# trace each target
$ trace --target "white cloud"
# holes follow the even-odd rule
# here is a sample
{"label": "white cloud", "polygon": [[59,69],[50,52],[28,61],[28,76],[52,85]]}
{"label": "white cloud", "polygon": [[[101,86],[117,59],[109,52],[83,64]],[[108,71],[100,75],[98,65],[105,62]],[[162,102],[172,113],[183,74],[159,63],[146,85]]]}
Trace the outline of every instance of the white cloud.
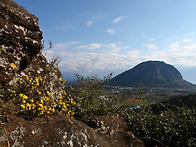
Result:
{"label": "white cloud", "polygon": [[[105,43],[107,44],[93,43],[83,45],[79,42],[66,42],[64,45],[60,44],[54,45],[53,49],[44,51],[47,53],[46,57],[53,57],[54,55],[59,56],[62,60],[60,63],[61,70],[64,72],[77,73],[86,75],[93,71],[97,74],[115,72],[116,74],[122,72],[131,68],[141,62],[149,60],[158,60],[163,61],[169,64],[181,66],[196,66],[196,44],[193,39],[193,41],[184,40],[186,39],[169,44],[167,48],[166,48],[161,51],[156,49],[157,46],[153,44],[145,44],[145,45],[156,50],[148,50],[145,53],[142,51],[131,49],[128,50],[126,45],[122,45],[122,43]],[[67,46],[69,43],[69,51]]]}
{"label": "white cloud", "polygon": [[108,43],[110,44],[106,44],[103,46],[107,48],[110,50],[104,50],[104,52],[109,52],[112,53],[110,52],[116,53],[120,52],[121,48],[120,50],[120,46],[119,48],[118,45],[114,43]]}
{"label": "white cloud", "polygon": [[129,16],[121,16],[116,18],[111,22],[116,23],[118,23],[119,22],[123,19]]}
{"label": "white cloud", "polygon": [[90,26],[95,22],[91,20],[89,20],[86,25],[89,27]]}
{"label": "white cloud", "polygon": [[113,28],[108,28],[110,29],[106,30],[107,33],[114,34],[115,33],[115,29]]}
{"label": "white cloud", "polygon": [[92,44],[78,46],[77,48],[79,49],[83,49],[92,50],[98,49],[102,47],[102,44],[94,43],[90,43]]}
{"label": "white cloud", "polygon": [[159,47],[154,44],[144,44],[143,46],[147,47],[149,49],[159,49],[157,48]]}
{"label": "white cloud", "polygon": [[75,45],[81,43],[78,41],[69,41],[65,43],[59,43],[54,45],[54,48],[65,49],[66,49],[71,45]]}

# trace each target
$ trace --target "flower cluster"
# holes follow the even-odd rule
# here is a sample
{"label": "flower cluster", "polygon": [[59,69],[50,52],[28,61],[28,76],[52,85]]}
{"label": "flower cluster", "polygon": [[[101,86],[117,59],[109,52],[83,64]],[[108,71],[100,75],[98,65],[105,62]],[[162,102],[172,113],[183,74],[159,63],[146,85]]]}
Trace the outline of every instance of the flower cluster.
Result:
{"label": "flower cluster", "polygon": [[[26,112],[35,116],[40,116],[44,114],[52,114],[56,111],[60,112],[68,116],[72,117],[74,114],[75,113],[71,111],[72,106],[75,105],[75,101],[71,98],[71,95],[68,95],[65,91],[62,95],[62,96],[56,98],[56,100],[52,100],[48,94],[47,95],[46,91],[40,91],[40,89],[44,89],[43,87],[45,83],[45,81],[39,76],[34,78],[30,78],[26,75],[20,77],[19,82],[20,85],[24,85],[22,87],[23,93],[19,93],[18,95],[19,99],[20,107],[24,113],[25,112]],[[34,93],[33,95],[31,94]]]}
{"label": "flower cluster", "polygon": [[20,101],[21,99],[21,103],[20,107],[24,110],[28,110],[26,111],[34,113],[32,114],[38,116],[45,114],[43,113],[50,114],[51,114],[55,112],[54,104],[50,103],[49,102],[50,98],[46,96],[43,96],[39,99],[35,99],[35,100],[31,98],[28,97],[28,96],[21,93],[20,95],[19,93]]}
{"label": "flower cluster", "polygon": [[72,99],[70,94],[69,96],[65,91],[62,96],[60,96],[57,100],[56,98],[56,103],[55,101],[57,107],[56,107],[58,111],[62,112],[63,113],[67,116],[73,117],[72,116],[75,114],[73,113],[75,112],[71,111],[72,106],[76,104],[74,100],[73,101],[73,97]]}
{"label": "flower cluster", "polygon": [[35,77],[35,79],[31,78],[33,77],[29,78],[28,75],[23,76],[22,74],[19,81],[20,84],[24,84],[29,86],[27,87],[34,89],[38,88],[38,86],[46,84],[45,83],[44,79],[43,81],[41,77],[42,76]]}
{"label": "flower cluster", "polygon": [[11,63],[8,69],[9,72],[12,72],[15,68],[15,64],[13,63]]}

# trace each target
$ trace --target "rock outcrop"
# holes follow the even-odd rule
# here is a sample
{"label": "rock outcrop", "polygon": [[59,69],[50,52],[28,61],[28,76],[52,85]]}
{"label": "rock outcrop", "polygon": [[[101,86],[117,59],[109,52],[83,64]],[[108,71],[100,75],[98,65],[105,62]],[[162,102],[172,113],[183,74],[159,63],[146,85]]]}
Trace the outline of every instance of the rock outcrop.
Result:
{"label": "rock outcrop", "polygon": [[[46,85],[45,86],[45,90],[54,98],[55,93],[61,94],[63,90],[62,89],[63,86],[61,81],[63,80],[62,76],[59,70],[47,62],[47,61],[41,52],[42,48],[42,42],[41,44],[42,37],[42,33],[39,28],[38,22],[38,18],[30,13],[22,7],[17,4],[11,0],[0,0],[0,87],[10,86],[14,85],[20,76],[20,75],[24,75],[33,76],[38,75],[42,77],[45,81]],[[10,73],[8,70],[11,64],[14,66],[14,70]]]}
{"label": "rock outcrop", "polygon": [[0,146],[8,147],[11,146],[15,147],[18,146],[23,147],[21,146],[28,147],[46,147],[50,146],[67,147],[121,147],[119,146],[128,147],[132,146],[137,147],[143,147],[143,142],[139,140],[130,132],[125,131],[126,127],[122,120],[116,115],[109,115],[100,117],[96,116],[90,121],[93,128],[92,128],[81,122],[76,120],[69,117],[64,117],[60,115],[56,115],[49,118],[45,117],[39,118],[33,121],[29,121],[22,119],[24,118],[19,118],[15,116],[10,117],[9,123],[3,124],[3,128],[0,133]]}
{"label": "rock outcrop", "polygon": [[105,116],[94,116],[89,120],[85,123],[89,126],[94,129],[96,135],[101,136],[101,137],[108,142],[109,142],[109,146],[118,147],[122,146],[123,147],[139,146],[143,146],[143,142],[139,140],[138,140],[136,136],[134,136],[133,132],[126,131],[127,129],[127,127],[125,123],[121,117],[120,118],[118,114],[109,114]]}

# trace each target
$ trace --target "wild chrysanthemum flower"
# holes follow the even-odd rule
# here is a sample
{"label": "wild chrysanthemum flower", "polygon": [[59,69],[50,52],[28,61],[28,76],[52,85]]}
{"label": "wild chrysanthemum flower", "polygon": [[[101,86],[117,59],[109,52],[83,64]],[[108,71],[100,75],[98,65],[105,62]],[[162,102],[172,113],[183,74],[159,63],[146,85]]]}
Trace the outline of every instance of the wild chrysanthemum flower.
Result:
{"label": "wild chrysanthemum flower", "polygon": [[20,105],[22,109],[25,109],[25,105],[23,104]]}
{"label": "wild chrysanthemum flower", "polygon": [[23,95],[22,92],[21,94],[20,92],[19,97],[21,97],[22,99]]}
{"label": "wild chrysanthemum flower", "polygon": [[31,110],[31,104],[27,103],[26,104],[26,108],[29,110]]}
{"label": "wild chrysanthemum flower", "polygon": [[26,79],[29,80],[29,79],[28,75],[25,75]]}
{"label": "wild chrysanthemum flower", "polygon": [[55,112],[55,108],[52,108],[52,112]]}
{"label": "wild chrysanthemum flower", "polygon": [[15,64],[13,63],[11,63],[10,67],[15,68]]}
{"label": "wild chrysanthemum flower", "polygon": [[45,102],[41,99],[40,98],[40,103],[43,104]]}
{"label": "wild chrysanthemum flower", "polygon": [[26,103],[26,100],[22,100],[22,103]]}
{"label": "wild chrysanthemum flower", "polygon": [[32,109],[35,109],[36,107],[36,105],[34,104],[32,104]]}
{"label": "wild chrysanthemum flower", "polygon": [[27,95],[23,95],[23,99],[26,99],[24,100],[28,99],[28,96]]}
{"label": "wild chrysanthemum flower", "polygon": [[42,109],[43,108],[43,104],[38,104],[38,107],[39,105]]}

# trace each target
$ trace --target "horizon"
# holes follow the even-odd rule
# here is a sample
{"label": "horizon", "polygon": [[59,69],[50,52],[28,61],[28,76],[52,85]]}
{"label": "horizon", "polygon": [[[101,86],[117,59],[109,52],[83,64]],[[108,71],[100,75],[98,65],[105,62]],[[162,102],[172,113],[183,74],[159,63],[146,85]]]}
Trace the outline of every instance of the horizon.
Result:
{"label": "horizon", "polygon": [[[43,38],[46,42],[52,40],[53,48],[49,50],[44,50],[43,53],[48,60],[55,56],[59,56],[62,60],[60,63],[60,69],[65,78],[71,74],[90,75],[92,72],[101,77],[106,76],[111,72],[114,76],[132,68],[138,64],[150,60],[163,61],[168,64],[170,64],[180,71],[184,79],[196,85],[196,27],[195,29],[196,21],[196,8],[195,10],[196,0],[191,0],[187,1],[183,0],[158,0],[160,1],[152,0],[141,0],[137,1],[131,0],[126,0],[122,1],[118,0],[108,0],[107,2],[103,0],[82,0],[78,1],[60,0],[58,2],[53,0],[44,0],[40,1],[36,0],[30,0],[26,1],[22,0],[13,0],[17,3],[39,18],[39,24],[40,28],[43,33]],[[46,48],[50,45],[46,43]]]}
{"label": "horizon", "polygon": [[[162,62],[168,65],[170,65],[174,67],[174,68],[180,72],[176,67],[170,64],[168,64],[163,61],[151,60],[147,60],[149,61],[145,61],[138,64],[134,66],[133,67],[133,68],[125,70],[126,71],[122,71],[122,72],[115,75],[113,75],[113,73],[111,78],[113,78],[127,71],[132,69],[140,64],[147,62]],[[72,74],[68,73],[63,76],[65,79],[67,76],[67,81],[72,82],[76,81],[78,79],[75,78],[75,74]],[[104,76],[108,76],[107,75],[102,75],[103,77],[99,77],[100,79],[104,79],[104,77]],[[193,82],[187,81],[194,85],[196,85],[196,83],[191,83]],[[81,75],[85,77],[87,76],[90,76],[90,74],[88,75]],[[186,81],[188,80],[184,79],[183,75],[182,78],[182,79]],[[97,74],[92,72],[91,74],[93,74],[97,75]],[[180,74],[182,75],[181,72]]]}

